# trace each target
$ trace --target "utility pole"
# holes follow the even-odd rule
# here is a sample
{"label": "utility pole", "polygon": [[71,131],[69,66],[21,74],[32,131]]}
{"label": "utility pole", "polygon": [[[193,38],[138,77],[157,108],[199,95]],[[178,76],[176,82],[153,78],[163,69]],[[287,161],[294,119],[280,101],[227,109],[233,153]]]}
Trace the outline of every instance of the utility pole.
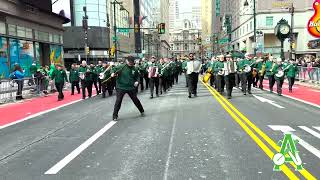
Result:
{"label": "utility pole", "polygon": [[[257,27],[255,26],[257,26],[256,23],[256,0],[253,0],[253,17],[254,35],[253,39],[254,45],[254,55],[255,57],[257,53],[256,42],[256,31]],[[246,0],[244,4],[245,7],[249,7],[249,5],[248,0]]]}
{"label": "utility pole", "polygon": [[294,27],[294,15],[295,9],[293,3],[291,4],[291,8],[289,9],[291,13],[291,25],[290,29],[291,27],[290,34],[290,60],[293,59],[293,48],[294,38],[295,40],[293,31],[294,30],[293,25]]}
{"label": "utility pole", "polygon": [[114,22],[114,29],[113,27],[114,31],[114,42],[113,40],[114,44],[115,50],[114,58],[114,62],[118,61],[117,60],[118,53],[117,46],[117,32],[116,17],[116,1],[114,1],[113,4],[113,8],[114,12],[113,10]]}
{"label": "utility pole", "polygon": [[86,60],[87,63],[88,61],[88,19],[86,5],[85,7],[84,5],[83,10],[85,14],[85,16],[83,16],[82,25],[84,30],[85,38],[85,44],[84,49]]}

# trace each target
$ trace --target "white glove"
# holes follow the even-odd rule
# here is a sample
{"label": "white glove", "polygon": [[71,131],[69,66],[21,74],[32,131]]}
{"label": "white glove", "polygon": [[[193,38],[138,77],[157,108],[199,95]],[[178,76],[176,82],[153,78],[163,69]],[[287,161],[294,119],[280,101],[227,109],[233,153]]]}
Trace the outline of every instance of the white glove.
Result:
{"label": "white glove", "polygon": [[134,84],[135,87],[138,87],[139,83],[137,80]]}
{"label": "white glove", "polygon": [[115,73],[113,73],[112,72],[111,77],[115,77]]}

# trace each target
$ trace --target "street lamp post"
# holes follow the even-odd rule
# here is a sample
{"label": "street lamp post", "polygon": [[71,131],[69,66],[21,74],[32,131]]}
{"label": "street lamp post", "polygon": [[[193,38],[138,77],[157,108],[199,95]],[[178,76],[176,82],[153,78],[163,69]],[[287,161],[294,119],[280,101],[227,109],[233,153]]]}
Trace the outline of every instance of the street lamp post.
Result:
{"label": "street lamp post", "polygon": [[116,6],[117,4],[120,5],[120,11],[124,10],[127,11],[129,17],[129,11],[128,11],[124,8],[122,4],[124,2],[119,2],[116,0],[115,0],[112,2],[111,3],[113,6],[113,14],[114,18],[113,16],[114,22],[114,41],[113,39],[115,50],[114,61],[117,61],[118,54],[118,50],[117,48],[118,44],[117,33],[116,15]]}
{"label": "street lamp post", "polygon": [[83,17],[82,24],[84,30],[85,38],[85,44],[84,49],[86,60],[87,63],[88,61],[88,51],[87,53],[88,45],[88,19],[86,5],[85,7],[84,5],[83,10],[85,14]]}
{"label": "street lamp post", "polygon": [[291,14],[291,23],[290,30],[291,28],[290,33],[290,60],[293,59],[293,51],[294,35],[293,31],[294,19],[294,15],[295,9],[293,5],[293,3],[292,3],[290,8],[289,9],[289,10]]}
{"label": "street lamp post", "polygon": [[[253,24],[254,28],[254,41],[253,39],[254,43],[254,55],[255,57],[257,52],[256,45],[256,2],[257,1],[253,0],[253,19],[254,23],[253,21],[254,26]],[[244,2],[244,6],[247,7],[249,6],[248,0],[247,0]]]}

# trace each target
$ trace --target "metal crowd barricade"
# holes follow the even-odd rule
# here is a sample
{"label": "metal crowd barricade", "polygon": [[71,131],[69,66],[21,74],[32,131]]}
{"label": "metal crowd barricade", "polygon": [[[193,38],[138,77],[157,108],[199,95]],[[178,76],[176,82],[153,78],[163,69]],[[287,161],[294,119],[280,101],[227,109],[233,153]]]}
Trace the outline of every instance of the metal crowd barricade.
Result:
{"label": "metal crowd barricade", "polygon": [[298,66],[299,72],[297,75],[297,79],[300,81],[305,82],[316,84],[320,84],[320,68],[313,67],[313,68],[304,67]]}
{"label": "metal crowd barricade", "polygon": [[[6,79],[2,79],[4,80],[0,80],[0,104],[17,101],[16,100],[16,95],[18,88],[17,80],[13,79],[14,80]],[[22,96],[32,96],[34,92],[38,91],[36,89],[37,87],[33,78],[25,78],[24,77],[23,82]]]}

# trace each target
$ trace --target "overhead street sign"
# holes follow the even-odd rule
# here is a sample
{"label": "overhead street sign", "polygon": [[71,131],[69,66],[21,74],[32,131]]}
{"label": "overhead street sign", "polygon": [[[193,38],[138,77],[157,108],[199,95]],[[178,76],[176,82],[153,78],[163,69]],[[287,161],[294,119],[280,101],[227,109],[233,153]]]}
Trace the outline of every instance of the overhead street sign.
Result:
{"label": "overhead street sign", "polygon": [[129,29],[127,28],[117,28],[117,31],[120,33],[129,33]]}
{"label": "overhead street sign", "polygon": [[222,38],[224,39],[219,39],[219,44],[223,44],[228,42],[229,41],[228,38]]}

